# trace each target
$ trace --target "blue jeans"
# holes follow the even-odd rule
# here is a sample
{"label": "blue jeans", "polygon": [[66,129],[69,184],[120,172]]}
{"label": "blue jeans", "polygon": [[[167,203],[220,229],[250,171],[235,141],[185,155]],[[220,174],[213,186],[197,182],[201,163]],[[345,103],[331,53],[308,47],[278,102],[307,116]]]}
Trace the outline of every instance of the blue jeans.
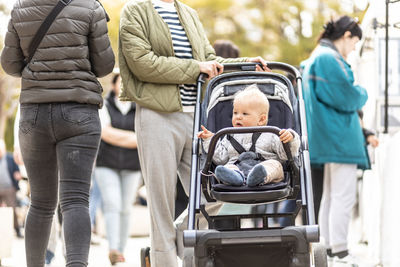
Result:
{"label": "blue jeans", "polygon": [[100,207],[102,206],[102,202],[101,193],[98,185],[94,177],[94,173],[93,171],[92,180],[92,186],[90,190],[89,205],[89,210],[91,222],[92,230],[96,222],[96,215],[98,207]]}
{"label": "blue jeans", "polygon": [[43,267],[45,263],[45,254],[50,232],[53,215],[59,199],[63,218],[66,252],[66,267],[78,267],[87,266],[91,232],[88,203],[90,184],[92,169],[99,145],[101,129],[97,105],[71,103],[31,104],[22,104],[19,126],[19,137],[21,150],[28,176],[31,192],[31,203],[26,220],[25,239],[27,267]]}
{"label": "blue jeans", "polygon": [[110,250],[117,250],[123,254],[129,235],[130,219],[133,202],[136,195],[140,180],[141,175],[140,171],[118,170],[105,167],[95,167],[95,179],[99,187],[101,193],[103,204],[103,212],[105,220],[107,240],[108,240]]}

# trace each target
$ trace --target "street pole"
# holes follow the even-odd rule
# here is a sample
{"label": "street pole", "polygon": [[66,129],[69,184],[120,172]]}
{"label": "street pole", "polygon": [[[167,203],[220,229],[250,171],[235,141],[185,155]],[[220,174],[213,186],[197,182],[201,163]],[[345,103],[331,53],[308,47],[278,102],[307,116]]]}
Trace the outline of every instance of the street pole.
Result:
{"label": "street pole", "polygon": [[386,19],[385,26],[385,91],[384,93],[385,97],[384,118],[384,133],[387,134],[388,132],[388,105],[389,107],[388,99],[389,79],[388,75],[389,75],[388,69],[389,65],[388,63],[389,59],[389,4],[399,2],[400,0],[386,0],[386,16],[385,21]]}
{"label": "street pole", "polygon": [[389,56],[388,58],[389,50],[389,6],[390,0],[386,0],[386,16],[385,21],[386,19],[385,26],[385,90],[384,95],[385,99],[384,114],[384,133],[387,134],[388,132],[388,81],[388,65]]}

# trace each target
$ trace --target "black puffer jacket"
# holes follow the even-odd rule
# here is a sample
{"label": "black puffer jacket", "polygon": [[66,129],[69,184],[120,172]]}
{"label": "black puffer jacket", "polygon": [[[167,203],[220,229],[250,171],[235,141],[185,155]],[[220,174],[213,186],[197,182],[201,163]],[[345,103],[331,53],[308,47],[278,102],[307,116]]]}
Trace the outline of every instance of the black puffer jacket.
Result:
{"label": "black puffer jacket", "polygon": [[31,62],[25,67],[24,60],[28,55],[28,48],[30,43],[42,22],[56,5],[59,0],[17,0],[12,11],[7,33],[5,39],[5,44],[1,57],[1,63],[3,68],[8,74],[22,78],[22,89],[20,99],[20,103],[78,102],[102,105],[102,88],[96,77],[103,77],[112,71],[115,63],[115,59],[110,44],[104,8],[95,0],[74,0],[60,12],[40,44]]}

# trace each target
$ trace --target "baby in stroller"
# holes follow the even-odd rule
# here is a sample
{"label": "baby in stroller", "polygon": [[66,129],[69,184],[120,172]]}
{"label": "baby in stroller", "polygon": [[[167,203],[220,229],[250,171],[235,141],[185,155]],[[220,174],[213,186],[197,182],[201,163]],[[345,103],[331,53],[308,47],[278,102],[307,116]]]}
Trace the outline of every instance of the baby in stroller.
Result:
{"label": "baby in stroller", "polygon": [[[297,156],[300,144],[300,139],[297,133],[291,129],[282,129],[279,133],[279,137],[271,133],[256,133],[227,135],[218,141],[213,157],[213,161],[217,166],[215,170],[215,175],[218,180],[225,184],[237,186],[248,185],[249,187],[282,181],[284,177],[282,163],[288,159],[281,143],[289,143],[290,150],[293,156]],[[268,121],[269,103],[268,99],[265,94],[260,91],[256,84],[253,84],[236,94],[233,103],[233,108],[232,123],[233,127],[243,127],[266,126]],[[207,153],[211,138],[214,134],[201,125],[202,131],[198,133],[198,137],[203,140],[203,147]]]}

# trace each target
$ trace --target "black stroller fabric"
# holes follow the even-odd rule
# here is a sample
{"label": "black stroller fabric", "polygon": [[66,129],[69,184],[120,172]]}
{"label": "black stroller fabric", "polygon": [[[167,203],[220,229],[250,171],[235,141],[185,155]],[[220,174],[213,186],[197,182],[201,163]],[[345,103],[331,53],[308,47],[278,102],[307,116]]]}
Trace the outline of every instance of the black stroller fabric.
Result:
{"label": "black stroller fabric", "polygon": [[[233,101],[224,101],[220,102],[210,110],[207,115],[206,112],[212,92],[211,90],[206,96],[202,104],[202,124],[206,126],[206,128],[212,132],[216,132],[223,128],[232,127],[231,119],[232,120]],[[283,101],[269,98],[270,107],[267,126],[275,126],[279,128],[291,128],[298,132],[296,125],[297,118],[294,117],[291,109]],[[273,96],[275,93],[275,85],[270,83],[263,83],[259,76],[253,76],[249,75],[245,79],[254,79],[254,83],[258,86],[260,90],[268,96]],[[232,96],[236,93],[246,88],[250,84],[243,84],[239,85],[228,85],[224,86],[224,96],[230,95]],[[292,89],[288,92],[290,101],[294,110],[297,110],[297,101]],[[292,87],[290,81],[285,77],[281,75],[274,77],[275,79],[288,87]],[[230,77],[229,80],[234,80],[235,77]],[[236,78],[237,79],[243,79],[243,76]],[[223,78],[219,83],[224,82]],[[214,84],[211,86],[216,86],[219,84]]]}
{"label": "black stroller fabric", "polygon": [[257,244],[259,245],[238,245],[226,246],[218,248],[213,251],[214,257],[215,267],[241,267],[245,266],[258,267],[284,267],[289,266],[289,259],[288,255],[290,252],[290,247],[286,246],[278,245]]}
{"label": "black stroller fabric", "polygon": [[[208,115],[208,119],[206,124],[208,129],[213,132],[215,132],[223,128],[232,127],[232,122],[231,124],[232,117],[233,103],[230,101],[226,101],[220,103],[211,110]],[[279,128],[293,128],[293,115],[290,109],[286,104],[279,100],[269,99],[270,109],[268,117],[268,126],[275,126]]]}

